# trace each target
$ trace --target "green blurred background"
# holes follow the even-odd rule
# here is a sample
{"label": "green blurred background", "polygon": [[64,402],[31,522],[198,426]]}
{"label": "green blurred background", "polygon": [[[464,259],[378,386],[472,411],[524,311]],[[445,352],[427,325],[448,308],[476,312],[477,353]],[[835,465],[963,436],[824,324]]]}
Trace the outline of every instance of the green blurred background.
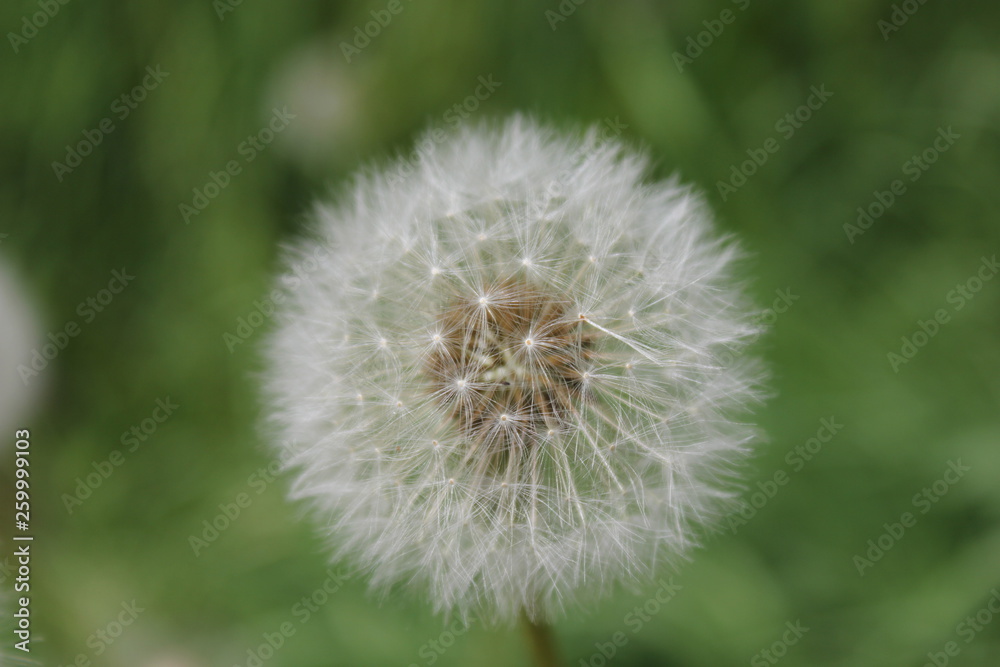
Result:
{"label": "green blurred background", "polygon": [[[768,437],[747,469],[746,521],[727,523],[672,577],[683,589],[636,630],[633,613],[655,594],[622,592],[591,611],[574,612],[554,629],[568,665],[770,665],[913,665],[983,666],[1000,664],[1000,618],[985,610],[1000,580],[1000,283],[982,262],[1000,251],[1000,11],[995,2],[891,1],[521,2],[438,0],[356,2],[210,0],[143,3],[5,1],[0,123],[0,257],[21,276],[40,313],[43,335],[76,321],[81,330],[29,385],[45,389],[35,413],[7,426],[33,429],[35,651],[47,665],[70,665],[79,657],[105,667],[241,667],[286,622],[296,631],[263,664],[272,667],[526,664],[528,653],[517,630],[472,629],[454,638],[420,599],[372,600],[361,581],[347,579],[304,620],[298,604],[330,578],[324,547],[300,508],[285,502],[286,480],[256,472],[275,461],[258,432],[257,368],[264,326],[234,334],[267,294],[280,246],[300,233],[311,202],[358,169],[409,151],[422,128],[451,126],[459,104],[473,121],[524,110],[562,127],[601,122],[654,157],[656,178],[677,172],[704,189],[723,230],[739,235],[753,256],[748,269],[762,309],[784,294],[791,306],[763,316],[774,328],[757,346],[772,368],[775,396],[758,415]],[[196,549],[190,538],[240,498],[250,503],[214,541]],[[906,190],[858,236],[849,226],[899,179]],[[733,193],[718,185],[768,143],[779,148]],[[66,501],[117,449],[124,461],[80,503]],[[91,318],[86,306],[122,268],[136,278]],[[923,172],[910,161],[950,128],[958,137]],[[2,451],[3,537],[12,531],[10,447]],[[144,611],[109,644],[98,636],[133,600]],[[796,455],[830,418],[843,427],[808,460]],[[58,166],[87,134],[102,139],[68,173]],[[930,338],[913,335],[942,308],[949,319]],[[856,561],[879,539],[893,546],[869,566]],[[272,136],[260,131],[285,107],[295,118]],[[894,368],[888,353],[901,354],[905,338],[926,344]],[[239,169],[224,188],[205,188],[231,160]],[[898,540],[885,532],[906,512],[916,520]],[[179,406],[161,425],[153,422],[158,399]],[[122,435],[156,425],[133,452]],[[625,640],[609,661],[600,653],[620,630]],[[501,84],[476,101],[481,76]],[[774,497],[751,496],[779,474]],[[812,86],[833,95],[808,109]],[[196,191],[215,196],[195,215]],[[802,638],[787,633],[786,621],[809,628]],[[979,612],[980,631],[958,625]],[[959,459],[968,472],[945,473]]]}

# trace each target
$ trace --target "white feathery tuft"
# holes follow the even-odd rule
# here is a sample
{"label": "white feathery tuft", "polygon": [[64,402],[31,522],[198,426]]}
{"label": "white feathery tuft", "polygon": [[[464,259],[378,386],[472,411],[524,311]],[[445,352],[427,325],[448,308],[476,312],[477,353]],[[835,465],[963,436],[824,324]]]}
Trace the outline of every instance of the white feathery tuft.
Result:
{"label": "white feathery tuft", "polygon": [[614,141],[601,141],[596,131],[568,137],[520,116],[501,125],[464,128],[412,165],[402,162],[358,178],[340,202],[316,208],[315,239],[303,242],[287,257],[290,266],[324,246],[327,258],[306,282],[287,274],[287,292],[268,351],[267,390],[272,420],[289,466],[297,472],[292,495],[314,504],[338,557],[367,570],[379,590],[401,585],[425,591],[438,611],[505,624],[525,612],[533,621],[552,620],[572,604],[606,594],[616,583],[634,583],[650,576],[659,562],[685,556],[697,540],[697,525],[718,517],[731,493],[734,466],[756,435],[753,427],[739,419],[759,397],[760,367],[739,352],[759,333],[744,295],[731,271],[739,249],[715,236],[703,200],[675,181],[646,185],[647,161]]}

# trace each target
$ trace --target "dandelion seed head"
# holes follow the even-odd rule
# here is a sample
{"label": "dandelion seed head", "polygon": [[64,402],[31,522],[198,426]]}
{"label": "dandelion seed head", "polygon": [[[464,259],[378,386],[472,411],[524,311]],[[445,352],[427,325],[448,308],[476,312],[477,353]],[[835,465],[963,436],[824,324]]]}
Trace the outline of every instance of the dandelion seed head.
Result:
{"label": "dandelion seed head", "polygon": [[736,465],[755,436],[743,413],[758,399],[760,368],[741,351],[758,333],[749,305],[732,274],[737,248],[715,237],[707,211],[697,196],[675,181],[647,184],[645,159],[594,133],[567,137],[521,117],[499,126],[465,128],[408,168],[397,166],[359,178],[339,203],[318,206],[313,239],[291,252],[290,263],[317,244],[329,249],[329,260],[283,299],[268,353],[267,391],[272,421],[295,476],[293,496],[313,503],[337,557],[367,569],[376,589],[416,588],[441,612],[506,624],[523,612],[535,620],[556,618],[568,605],[607,594],[615,584],[640,582],[665,561],[685,557],[698,540],[699,525],[723,512]]}

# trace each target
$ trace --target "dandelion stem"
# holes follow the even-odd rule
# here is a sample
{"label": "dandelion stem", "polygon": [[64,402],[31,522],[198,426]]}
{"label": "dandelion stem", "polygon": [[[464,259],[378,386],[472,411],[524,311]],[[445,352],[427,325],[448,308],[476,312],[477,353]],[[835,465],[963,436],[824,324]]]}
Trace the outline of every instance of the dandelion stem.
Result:
{"label": "dandelion stem", "polygon": [[561,667],[562,664],[558,657],[551,627],[547,624],[534,622],[527,615],[522,614],[521,621],[530,642],[533,656],[538,667]]}

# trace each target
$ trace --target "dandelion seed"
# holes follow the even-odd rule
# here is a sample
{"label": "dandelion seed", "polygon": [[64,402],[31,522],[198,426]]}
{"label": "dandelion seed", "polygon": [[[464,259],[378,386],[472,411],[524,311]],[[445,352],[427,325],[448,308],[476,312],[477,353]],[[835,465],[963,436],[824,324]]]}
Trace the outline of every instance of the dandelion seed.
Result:
{"label": "dandelion seed", "polygon": [[[270,341],[268,389],[272,420],[296,471],[293,497],[309,500],[324,519],[334,552],[371,572],[373,585],[384,590],[400,584],[423,591],[439,611],[506,624],[522,613],[535,620],[552,620],[570,604],[607,594],[616,583],[633,583],[653,574],[661,561],[684,557],[697,542],[698,524],[722,512],[734,466],[755,436],[743,413],[758,398],[759,367],[740,350],[758,334],[747,302],[731,275],[737,248],[714,237],[709,216],[698,196],[675,182],[645,184],[647,162],[613,141],[568,137],[517,117],[500,127],[464,129],[408,170],[397,167],[359,178],[350,197],[318,208],[316,233],[332,254],[312,280],[301,284],[280,305],[280,326]],[[392,340],[392,354],[372,355],[370,346],[340,342],[368,340],[374,330],[383,348]],[[427,271],[430,257],[448,257],[448,271]],[[395,453],[390,457],[351,456],[374,448]],[[558,174],[558,196],[545,186]]]}

